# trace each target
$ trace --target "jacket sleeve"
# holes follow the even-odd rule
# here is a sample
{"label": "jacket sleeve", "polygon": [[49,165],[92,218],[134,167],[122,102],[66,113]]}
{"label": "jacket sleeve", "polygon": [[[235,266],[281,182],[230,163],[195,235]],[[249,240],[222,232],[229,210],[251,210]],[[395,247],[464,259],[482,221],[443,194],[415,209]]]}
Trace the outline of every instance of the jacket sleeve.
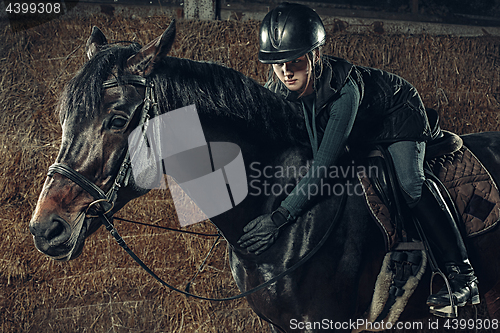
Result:
{"label": "jacket sleeve", "polygon": [[331,166],[335,164],[345,145],[354,123],[360,102],[360,94],[358,86],[350,77],[340,91],[340,97],[329,105],[330,109],[330,115],[322,141],[319,147],[315,158],[307,173],[299,182],[283,201],[281,205],[288,210],[293,217],[297,218],[301,213],[311,196],[322,193],[327,193],[322,185],[322,180],[328,175],[328,171]]}

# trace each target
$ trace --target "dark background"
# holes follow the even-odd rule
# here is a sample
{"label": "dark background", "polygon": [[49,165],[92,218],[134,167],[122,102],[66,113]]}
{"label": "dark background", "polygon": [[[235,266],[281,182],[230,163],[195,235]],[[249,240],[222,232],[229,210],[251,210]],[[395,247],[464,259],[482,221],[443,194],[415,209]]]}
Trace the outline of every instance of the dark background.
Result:
{"label": "dark background", "polygon": [[[446,17],[454,14],[487,16],[500,18],[500,0],[418,0],[418,10],[420,14],[436,15]],[[366,0],[303,0],[304,3],[316,3],[341,8],[372,10],[377,11],[400,12],[412,12],[412,0],[380,0],[380,1]],[[85,0],[66,0],[67,5],[75,2],[84,3],[107,3],[117,5],[131,4],[136,5],[181,5],[185,0]],[[256,0],[252,1],[244,0],[219,0],[222,7],[232,4],[247,4],[251,5],[255,4],[270,5],[276,4],[282,2],[281,0]]]}

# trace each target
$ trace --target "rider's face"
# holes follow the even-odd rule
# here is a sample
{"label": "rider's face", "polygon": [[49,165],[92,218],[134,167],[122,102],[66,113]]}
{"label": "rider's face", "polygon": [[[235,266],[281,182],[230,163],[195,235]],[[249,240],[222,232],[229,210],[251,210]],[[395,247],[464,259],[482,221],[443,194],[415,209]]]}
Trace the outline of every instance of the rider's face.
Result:
{"label": "rider's face", "polygon": [[275,73],[278,77],[285,85],[289,90],[301,93],[303,97],[304,96],[312,93],[313,89],[312,84],[308,84],[309,61],[305,55],[294,60],[284,63],[277,63],[272,65]]}

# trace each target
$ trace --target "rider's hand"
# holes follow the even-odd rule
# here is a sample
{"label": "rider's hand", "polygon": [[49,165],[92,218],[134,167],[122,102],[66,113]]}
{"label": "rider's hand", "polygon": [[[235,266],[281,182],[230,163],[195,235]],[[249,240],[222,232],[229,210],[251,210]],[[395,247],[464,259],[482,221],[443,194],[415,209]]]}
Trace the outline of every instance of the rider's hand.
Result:
{"label": "rider's hand", "polygon": [[280,229],[292,221],[290,215],[287,210],[280,206],[277,210],[270,214],[266,214],[258,217],[247,224],[243,229],[244,233],[242,237],[238,240],[238,244],[242,247],[247,248],[248,251],[258,255],[265,251],[272,245],[273,245],[279,235]]}

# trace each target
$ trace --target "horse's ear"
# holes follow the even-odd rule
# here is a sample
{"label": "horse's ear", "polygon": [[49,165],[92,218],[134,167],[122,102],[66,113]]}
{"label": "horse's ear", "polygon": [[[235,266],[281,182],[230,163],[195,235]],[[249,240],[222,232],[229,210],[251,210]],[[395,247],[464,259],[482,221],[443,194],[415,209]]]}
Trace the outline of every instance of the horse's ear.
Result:
{"label": "horse's ear", "polygon": [[89,60],[98,52],[100,47],[107,44],[107,41],[105,36],[100,29],[94,26],[91,35],[87,41],[86,48],[86,53],[88,57]]}
{"label": "horse's ear", "polygon": [[175,23],[175,18],[170,24],[168,28],[164,31],[162,35],[158,37],[143,47],[139,52],[128,59],[126,67],[132,73],[143,76],[147,76],[153,69],[155,64],[159,62],[162,58],[168,54],[174,42],[176,30]]}

